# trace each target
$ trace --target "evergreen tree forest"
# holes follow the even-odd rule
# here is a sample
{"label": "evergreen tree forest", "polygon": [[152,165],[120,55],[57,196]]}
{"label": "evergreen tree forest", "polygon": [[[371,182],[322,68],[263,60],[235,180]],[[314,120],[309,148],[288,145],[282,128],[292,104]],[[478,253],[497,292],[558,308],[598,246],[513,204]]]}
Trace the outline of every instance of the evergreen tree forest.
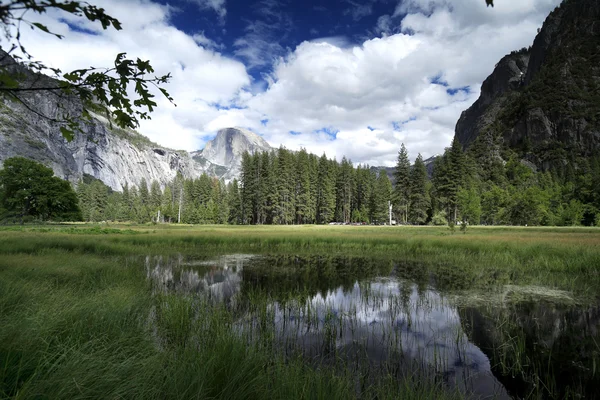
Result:
{"label": "evergreen tree forest", "polygon": [[404,145],[399,151],[397,164],[392,174],[393,186],[385,169],[353,164],[346,157],[339,161],[301,151],[295,152],[283,148],[270,152],[243,155],[240,179],[228,183],[203,175],[197,179],[185,179],[179,176],[164,188],[157,182],[141,182],[139,188],[125,186],[122,193],[112,191],[100,181],[87,177],[78,185],[77,192],[84,219],[88,221],[103,221],[164,222],[194,224],[274,224],[278,225],[348,223],[389,224],[389,205],[392,204],[392,218],[399,224],[424,225],[559,225],[600,225],[600,157],[577,163],[582,167],[577,172],[570,169],[538,172],[509,152],[492,158],[489,147],[476,143],[465,152],[456,139],[449,148],[428,167],[420,154],[411,166],[409,152]]}

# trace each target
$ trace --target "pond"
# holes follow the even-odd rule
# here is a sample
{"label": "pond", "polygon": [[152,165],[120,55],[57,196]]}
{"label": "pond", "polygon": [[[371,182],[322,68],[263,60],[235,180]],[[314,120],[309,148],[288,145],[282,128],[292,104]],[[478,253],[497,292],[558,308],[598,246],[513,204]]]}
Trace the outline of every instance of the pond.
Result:
{"label": "pond", "polygon": [[250,341],[270,340],[275,350],[291,357],[300,354],[308,363],[355,371],[361,385],[367,385],[384,376],[400,379],[415,379],[440,383],[470,398],[594,398],[600,382],[596,368],[600,357],[600,307],[579,302],[568,293],[547,288],[515,285],[492,285],[485,290],[467,290],[462,284],[451,285],[442,277],[423,274],[419,265],[408,265],[402,261],[326,256],[280,256],[225,255],[217,258],[200,260],[183,257],[147,257],[145,262],[147,274],[157,292],[173,292],[204,299],[217,306],[226,307],[234,316],[233,328]]}

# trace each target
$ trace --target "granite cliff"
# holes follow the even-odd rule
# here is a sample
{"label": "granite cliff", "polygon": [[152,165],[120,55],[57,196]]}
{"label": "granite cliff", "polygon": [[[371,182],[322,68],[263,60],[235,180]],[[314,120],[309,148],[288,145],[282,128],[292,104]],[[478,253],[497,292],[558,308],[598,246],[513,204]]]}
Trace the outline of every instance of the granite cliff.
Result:
{"label": "granite cliff", "polygon": [[[254,152],[271,149],[268,143],[258,135],[243,129],[230,128],[219,131],[214,139],[208,143],[203,151],[191,153],[169,149],[154,143],[144,136],[133,131],[121,129],[111,124],[102,116],[92,113],[90,120],[83,120],[80,125],[81,130],[70,143],[61,134],[59,125],[47,117],[59,119],[64,112],[75,116],[83,108],[77,98],[60,96],[48,91],[33,91],[22,96],[26,104],[0,98],[0,167],[5,159],[15,156],[27,157],[52,168],[57,176],[75,183],[86,174],[101,180],[114,190],[121,191],[124,185],[138,186],[143,178],[149,183],[156,180],[163,186],[179,173],[186,178],[197,178],[203,173],[220,178],[231,179],[238,175],[241,156],[244,151]],[[53,79],[29,71],[17,64],[5,52],[0,52],[0,63],[22,77],[24,84],[30,87],[49,86]]]}
{"label": "granite cliff", "polygon": [[221,166],[225,166],[226,170],[222,175],[223,178],[228,179],[239,178],[241,171],[241,162],[243,153],[247,151],[248,153],[253,154],[259,152],[270,151],[274,149],[260,136],[248,130],[240,128],[226,128],[219,131],[216,137],[212,140],[208,142],[203,150],[192,153],[193,159],[201,163],[205,161],[214,165]]}
{"label": "granite cliff", "polygon": [[480,98],[467,110],[463,112],[456,126],[456,137],[465,149],[478,142],[489,149],[509,148],[535,168],[546,170],[572,163],[578,158],[591,156],[600,149],[600,0],[564,0],[547,18],[530,48],[514,52],[500,60],[493,72],[483,83]]}

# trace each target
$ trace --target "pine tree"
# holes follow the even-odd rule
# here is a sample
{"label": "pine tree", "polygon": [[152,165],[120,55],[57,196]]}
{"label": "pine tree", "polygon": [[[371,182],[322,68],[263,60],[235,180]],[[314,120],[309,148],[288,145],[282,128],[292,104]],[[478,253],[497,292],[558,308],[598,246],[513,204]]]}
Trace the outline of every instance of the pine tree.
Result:
{"label": "pine tree", "polygon": [[466,159],[461,146],[457,138],[455,137],[450,148],[447,152],[447,172],[449,181],[449,185],[447,187],[448,211],[449,218],[456,222],[458,207],[458,193],[461,187],[463,187],[468,176],[466,163]]}
{"label": "pine tree", "polygon": [[244,152],[242,156],[241,166],[240,195],[241,200],[240,205],[240,216],[242,224],[248,224],[252,223],[252,203],[254,188],[254,180],[253,163],[251,155],[247,152]]}
{"label": "pine tree", "polygon": [[241,198],[238,181],[235,178],[228,186],[227,191],[227,195],[229,207],[229,212],[228,223],[230,224],[237,225],[242,223],[242,207]]}
{"label": "pine tree", "polygon": [[139,196],[140,206],[137,213],[138,222],[142,223],[149,222],[150,220],[149,205],[150,207],[149,200],[150,200],[149,195],[149,190],[147,182],[145,178],[142,178],[139,185]]}
{"label": "pine tree", "polygon": [[316,215],[317,223],[324,224],[331,222],[334,216],[336,203],[335,185],[336,179],[334,166],[332,161],[328,160],[324,153],[318,160],[316,191]]}
{"label": "pine tree", "polygon": [[80,179],[77,188],[76,192],[78,199],[79,205],[82,215],[83,221],[90,221],[90,206],[91,202],[90,195],[89,184],[85,183],[83,179]]}
{"label": "pine tree", "polygon": [[395,197],[395,207],[400,218],[405,224],[408,220],[408,211],[410,191],[410,174],[411,168],[407,150],[403,143],[400,150],[398,153],[397,163],[394,171],[395,185],[394,195]]}
{"label": "pine tree", "polygon": [[364,166],[358,165],[355,171],[354,204],[352,222],[369,222],[371,215],[371,199],[375,184],[376,178],[374,173],[368,165]]}
{"label": "pine tree", "polygon": [[340,222],[347,223],[351,223],[351,217],[353,202],[354,173],[354,169],[351,161],[343,157],[341,164],[339,166],[339,172],[337,177],[336,188],[337,199],[336,206],[336,220]]}
{"label": "pine tree", "polygon": [[174,222],[176,215],[173,205],[173,193],[170,186],[167,185],[164,191],[162,196],[160,209],[163,216],[165,222]]}
{"label": "pine tree", "polygon": [[162,202],[162,191],[160,185],[158,181],[154,180],[151,185],[149,199],[149,205],[148,207],[152,220],[156,220],[158,216],[158,212],[161,208]]}
{"label": "pine tree", "polygon": [[430,200],[427,188],[427,171],[422,158],[421,154],[419,154],[416,160],[410,175],[409,221],[413,224],[418,225],[422,225],[426,223],[430,204]]}
{"label": "pine tree", "polygon": [[277,194],[278,200],[275,206],[274,219],[274,223],[279,224],[293,224],[295,215],[295,184],[296,174],[294,166],[295,162],[293,154],[288,150],[281,148],[277,150],[277,162],[278,168],[276,180]]}
{"label": "pine tree", "polygon": [[308,154],[305,149],[301,149],[297,156],[296,171],[296,223],[301,224],[305,224],[311,221],[312,217],[311,212],[311,206],[312,200],[311,195],[312,191],[311,184],[311,175]]}
{"label": "pine tree", "polygon": [[129,187],[127,181],[123,187],[123,190],[121,198],[120,212],[118,216],[118,221],[128,221],[132,220],[131,209],[132,211],[132,204]]}
{"label": "pine tree", "polygon": [[392,186],[385,170],[380,170],[375,183],[371,196],[371,204],[370,208],[371,216],[371,222],[378,224],[386,224],[389,220],[389,203],[392,198]]}
{"label": "pine tree", "polygon": [[317,192],[318,170],[318,166],[319,160],[317,156],[313,154],[309,154],[309,164],[310,186],[310,200],[307,208],[308,222],[312,224],[316,223],[317,213]]}
{"label": "pine tree", "polygon": [[119,192],[113,192],[108,195],[105,211],[104,210],[105,219],[111,221],[117,221],[120,219],[120,215],[122,215],[123,199],[122,201],[123,194]]}

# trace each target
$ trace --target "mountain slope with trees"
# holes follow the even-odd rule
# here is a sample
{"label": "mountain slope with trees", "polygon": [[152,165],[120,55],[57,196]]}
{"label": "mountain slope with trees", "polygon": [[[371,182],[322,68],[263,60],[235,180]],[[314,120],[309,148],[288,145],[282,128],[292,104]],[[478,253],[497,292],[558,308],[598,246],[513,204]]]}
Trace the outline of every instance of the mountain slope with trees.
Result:
{"label": "mountain slope with trees", "polygon": [[456,138],[465,149],[475,146],[488,147],[487,157],[491,160],[500,157],[503,150],[509,149],[536,169],[544,171],[554,170],[563,175],[570,169],[585,169],[586,160],[595,155],[600,149],[600,24],[600,2],[596,0],[565,0],[547,18],[530,48],[514,52],[503,58],[482,85],[480,98],[461,115],[456,127]]}

